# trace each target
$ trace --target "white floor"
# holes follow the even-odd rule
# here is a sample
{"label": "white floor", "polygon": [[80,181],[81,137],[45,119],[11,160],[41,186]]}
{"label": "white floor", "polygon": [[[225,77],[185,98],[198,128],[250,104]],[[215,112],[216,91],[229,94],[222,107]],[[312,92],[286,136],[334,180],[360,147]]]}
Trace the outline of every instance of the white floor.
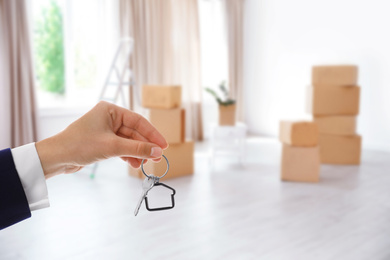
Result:
{"label": "white floor", "polygon": [[176,206],[173,210],[161,212],[148,212],[143,204],[137,217],[133,213],[141,192],[141,181],[127,176],[126,167],[122,161],[115,159],[100,164],[96,178],[91,180],[86,169],[78,174],[60,176],[48,181],[51,208],[34,212],[32,218],[0,232],[0,259],[197,259],[390,259],[390,153],[364,150],[362,166],[322,166],[320,183],[314,184],[279,182],[280,144],[275,140],[253,138],[247,141],[248,156],[246,167],[240,167],[234,158],[219,158],[213,171],[208,165],[207,143],[198,144],[196,155],[196,171],[194,176],[165,181],[177,190]]}

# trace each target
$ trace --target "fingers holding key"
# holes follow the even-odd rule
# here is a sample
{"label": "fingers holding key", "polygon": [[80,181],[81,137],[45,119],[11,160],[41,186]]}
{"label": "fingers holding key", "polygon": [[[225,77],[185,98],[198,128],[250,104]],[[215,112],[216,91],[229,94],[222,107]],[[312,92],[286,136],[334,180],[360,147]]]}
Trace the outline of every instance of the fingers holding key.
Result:
{"label": "fingers holding key", "polygon": [[168,143],[165,139],[152,124],[143,117],[141,115],[135,114],[133,113],[131,116],[126,114],[123,117],[123,125],[127,127],[128,128],[136,130],[137,132],[141,134],[142,132],[142,136],[149,141],[156,144],[162,148],[162,149],[166,149],[168,147]]}
{"label": "fingers holding key", "polygon": [[[136,130],[128,127],[124,125],[123,125],[117,130],[117,135],[123,138],[140,141],[145,142],[150,142],[150,141]],[[123,160],[129,163],[132,167],[137,168],[139,168],[142,162],[142,158],[122,157]],[[157,158],[150,158],[155,162],[159,162],[161,161],[161,157]],[[143,162],[145,163],[148,161],[146,160]]]}

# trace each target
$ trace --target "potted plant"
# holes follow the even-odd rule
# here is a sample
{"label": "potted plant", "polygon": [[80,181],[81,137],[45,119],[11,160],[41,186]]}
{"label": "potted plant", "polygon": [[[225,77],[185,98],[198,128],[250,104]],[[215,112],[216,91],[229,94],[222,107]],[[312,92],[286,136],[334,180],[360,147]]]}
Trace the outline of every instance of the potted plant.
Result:
{"label": "potted plant", "polygon": [[223,98],[220,98],[220,97],[213,89],[209,88],[205,88],[205,90],[209,93],[215,98],[219,105],[219,125],[235,125],[236,103],[237,102],[229,97],[229,93],[226,87],[226,83],[224,81],[220,83],[219,88],[223,95]]}

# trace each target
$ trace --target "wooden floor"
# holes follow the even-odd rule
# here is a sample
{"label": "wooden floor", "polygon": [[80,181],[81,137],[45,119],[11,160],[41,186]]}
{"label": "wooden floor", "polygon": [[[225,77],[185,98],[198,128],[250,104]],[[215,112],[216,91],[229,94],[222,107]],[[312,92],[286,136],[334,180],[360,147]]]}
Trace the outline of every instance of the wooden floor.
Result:
{"label": "wooden floor", "polygon": [[116,159],[101,163],[95,180],[89,179],[87,170],[78,174],[57,177],[48,181],[51,208],[34,212],[32,218],[0,232],[0,259],[205,259],[376,259],[390,259],[390,153],[364,150],[362,166],[321,166],[321,183],[315,184],[280,182],[279,177],[280,144],[274,140],[252,138],[247,141],[247,159],[245,167],[239,166],[234,158],[218,158],[214,170],[210,169],[206,142],[197,146],[195,176],[165,181],[177,191],[175,209],[163,212],[148,212],[143,204],[137,217],[133,213],[141,192],[141,181],[127,176],[124,163]]}

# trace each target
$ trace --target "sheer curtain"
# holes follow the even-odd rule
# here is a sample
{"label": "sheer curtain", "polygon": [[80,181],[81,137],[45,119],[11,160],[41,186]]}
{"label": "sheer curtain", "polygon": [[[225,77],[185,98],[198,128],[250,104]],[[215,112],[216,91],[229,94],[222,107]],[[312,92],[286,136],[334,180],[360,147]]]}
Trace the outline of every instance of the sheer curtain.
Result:
{"label": "sheer curtain", "polygon": [[243,33],[244,29],[243,25],[244,11],[244,4],[245,0],[224,0],[225,6],[228,46],[229,80],[229,87],[232,98],[237,99],[237,116],[238,120],[242,121],[244,120],[243,105],[244,101],[243,100]]}
{"label": "sheer curtain", "polygon": [[156,0],[120,0],[120,18],[121,36],[125,37],[129,36],[134,38],[134,54],[131,61],[139,91],[143,84],[180,84],[183,88],[183,105],[186,110],[186,136],[195,140],[199,140],[203,139],[201,113],[201,99],[202,93],[200,71],[200,49],[199,34],[198,5],[197,0],[166,0],[162,1]]}
{"label": "sheer curtain", "polygon": [[24,0],[13,1],[5,0],[0,0],[0,75],[1,79],[0,90],[0,109],[1,113],[0,122],[0,133],[1,139],[0,148],[13,147],[19,146],[37,140],[36,106],[34,88],[34,76],[26,9],[26,4]]}

